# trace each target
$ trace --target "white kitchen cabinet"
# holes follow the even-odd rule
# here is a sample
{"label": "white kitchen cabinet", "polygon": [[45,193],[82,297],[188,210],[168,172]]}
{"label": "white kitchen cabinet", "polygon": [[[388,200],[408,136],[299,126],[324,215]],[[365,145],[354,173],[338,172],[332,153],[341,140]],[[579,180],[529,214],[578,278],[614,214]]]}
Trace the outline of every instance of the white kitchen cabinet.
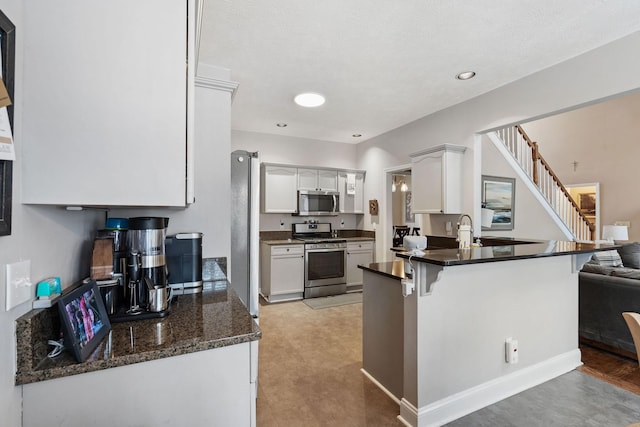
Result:
{"label": "white kitchen cabinet", "polygon": [[338,171],[338,190],[340,194],[340,213],[352,213],[361,214],[365,213],[364,208],[364,172],[355,172],[355,194],[347,194],[347,174],[351,172],[343,171]]}
{"label": "white kitchen cabinet", "polygon": [[275,302],[291,300],[302,299],[304,292],[304,244],[278,245],[271,245],[264,243],[261,246],[261,251],[260,274],[261,278],[260,289],[262,295],[268,302]]}
{"label": "white kitchen cabinet", "polygon": [[318,169],[298,168],[298,190],[311,190],[334,191],[338,191],[338,175],[337,170],[325,169]]}
{"label": "white kitchen cabinet", "polygon": [[347,243],[347,291],[362,289],[363,275],[362,269],[358,268],[358,265],[367,265],[373,262],[374,241],[351,241]]}
{"label": "white kitchen cabinet", "polygon": [[439,146],[411,154],[412,165],[413,199],[413,213],[427,213],[460,214],[462,210],[462,171],[464,154],[466,147],[448,144]]}
{"label": "white kitchen cabinet", "polygon": [[256,403],[254,394],[255,384],[251,384],[251,343],[247,342],[139,363],[22,385],[22,404],[23,410],[22,427],[58,426],[191,426],[252,426],[252,416]]}
{"label": "white kitchen cabinet", "polygon": [[25,46],[21,103],[23,108],[22,145],[22,202],[37,204],[101,206],[183,206],[190,201],[187,195],[187,160],[192,135],[187,130],[194,112],[187,106],[193,102],[193,67],[184,67],[193,50],[193,41],[186,35],[194,34],[195,16],[194,1],[155,0],[92,2],[77,0],[31,0],[23,5],[24,26],[21,31]]}
{"label": "white kitchen cabinet", "polygon": [[271,165],[263,164],[261,181],[262,187],[261,191],[262,197],[262,213],[295,213],[297,209],[297,168],[277,165]]}

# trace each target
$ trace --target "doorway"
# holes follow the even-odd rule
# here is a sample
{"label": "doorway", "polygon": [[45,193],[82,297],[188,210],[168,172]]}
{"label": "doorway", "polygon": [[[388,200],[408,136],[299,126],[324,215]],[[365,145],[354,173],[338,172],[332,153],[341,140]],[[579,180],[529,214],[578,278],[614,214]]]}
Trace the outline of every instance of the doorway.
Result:
{"label": "doorway", "polygon": [[600,220],[600,196],[599,183],[590,183],[565,185],[565,187],[573,199],[577,204],[583,214],[595,227],[594,241],[600,240],[600,233],[601,229]]}
{"label": "doorway", "polygon": [[384,261],[393,261],[395,257],[394,253],[389,249],[393,246],[394,226],[406,226],[412,229],[421,229],[422,215],[413,213],[412,206],[412,196],[411,165],[407,164],[385,169],[385,184],[384,189],[385,199],[382,226],[383,230],[382,234]]}

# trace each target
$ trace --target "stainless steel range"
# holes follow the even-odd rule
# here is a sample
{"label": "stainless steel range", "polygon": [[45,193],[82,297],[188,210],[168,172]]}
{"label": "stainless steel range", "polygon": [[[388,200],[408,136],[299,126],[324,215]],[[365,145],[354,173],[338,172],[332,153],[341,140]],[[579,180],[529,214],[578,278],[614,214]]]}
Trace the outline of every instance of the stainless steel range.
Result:
{"label": "stainless steel range", "polygon": [[331,223],[318,223],[311,221],[305,223],[293,224],[292,237],[305,241],[305,277],[304,298],[309,298],[346,293],[346,240],[332,237]]}

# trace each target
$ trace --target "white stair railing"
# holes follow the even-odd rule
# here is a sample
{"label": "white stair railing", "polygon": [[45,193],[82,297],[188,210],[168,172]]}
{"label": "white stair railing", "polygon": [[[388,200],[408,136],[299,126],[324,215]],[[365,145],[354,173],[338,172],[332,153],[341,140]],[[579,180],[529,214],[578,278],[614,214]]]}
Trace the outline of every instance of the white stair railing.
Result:
{"label": "white stair railing", "polygon": [[497,130],[496,134],[528,177],[536,186],[544,198],[561,220],[571,232],[575,241],[593,241],[595,227],[584,215],[559,179],[539,152],[537,143],[532,141],[520,126],[514,126]]}

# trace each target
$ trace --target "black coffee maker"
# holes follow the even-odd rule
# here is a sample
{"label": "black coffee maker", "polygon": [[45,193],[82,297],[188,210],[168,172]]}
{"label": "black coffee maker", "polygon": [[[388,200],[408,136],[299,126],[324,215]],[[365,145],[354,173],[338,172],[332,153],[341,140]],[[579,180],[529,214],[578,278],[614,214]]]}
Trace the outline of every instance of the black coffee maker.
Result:
{"label": "black coffee maker", "polygon": [[167,288],[166,276],[165,245],[166,228],[170,219],[163,217],[135,217],[129,219],[129,228],[127,233],[128,267],[129,274],[128,293],[129,307],[127,311],[132,315],[143,312],[148,311],[150,306],[149,295],[149,289],[158,288]]}

